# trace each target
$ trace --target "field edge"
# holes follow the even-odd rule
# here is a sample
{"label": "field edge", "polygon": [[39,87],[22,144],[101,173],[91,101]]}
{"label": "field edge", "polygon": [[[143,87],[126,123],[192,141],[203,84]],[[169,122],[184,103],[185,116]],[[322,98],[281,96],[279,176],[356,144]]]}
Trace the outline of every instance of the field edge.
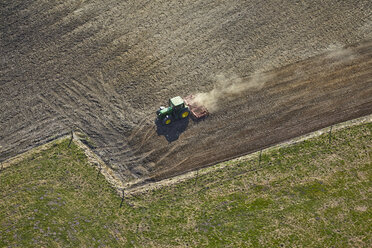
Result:
{"label": "field edge", "polygon": [[249,153],[238,157],[217,162],[213,165],[199,169],[185,172],[179,175],[154,182],[149,181],[149,177],[126,182],[122,182],[116,175],[115,171],[100,158],[89,146],[89,137],[80,131],[74,132],[56,137],[55,139],[51,138],[51,141],[28,151],[11,158],[1,163],[0,170],[4,169],[35,154],[48,149],[55,144],[61,143],[67,139],[76,144],[84,153],[87,158],[89,164],[96,168],[105,178],[116,191],[119,195],[124,191],[128,194],[137,194],[157,189],[175,184],[198,177],[200,175],[204,175],[223,168],[232,163],[238,162],[243,162],[254,158],[258,158],[262,153],[266,153],[275,149],[290,146],[321,135],[327,133],[332,134],[332,131],[336,131],[362,124],[372,122],[372,114],[351,120],[333,125],[280,143],[258,151]]}

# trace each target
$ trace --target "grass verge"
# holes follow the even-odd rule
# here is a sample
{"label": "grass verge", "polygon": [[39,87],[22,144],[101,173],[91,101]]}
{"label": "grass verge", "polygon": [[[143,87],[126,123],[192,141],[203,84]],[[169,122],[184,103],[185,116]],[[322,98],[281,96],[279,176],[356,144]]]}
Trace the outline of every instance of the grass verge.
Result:
{"label": "grass verge", "polygon": [[134,247],[270,247],[370,247],[372,243],[370,238],[371,226],[372,172],[371,168],[372,144],[372,123],[340,130],[334,133],[330,145],[328,135],[323,135],[289,147],[276,149],[262,154],[260,162],[257,157],[247,161],[230,163],[224,168],[175,185],[127,197],[120,209],[121,199],[100,174],[89,164],[83,152],[74,144],[69,148],[67,140],[26,158],[22,161],[0,172],[0,247]]}

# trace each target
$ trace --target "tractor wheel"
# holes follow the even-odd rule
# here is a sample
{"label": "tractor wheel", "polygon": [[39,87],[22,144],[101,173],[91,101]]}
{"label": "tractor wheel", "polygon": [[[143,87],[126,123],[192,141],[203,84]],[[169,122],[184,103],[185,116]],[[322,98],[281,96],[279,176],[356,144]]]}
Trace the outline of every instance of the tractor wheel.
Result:
{"label": "tractor wheel", "polygon": [[170,116],[167,115],[163,120],[163,122],[162,120],[163,125],[167,125],[171,124],[172,120],[171,120]]}
{"label": "tractor wheel", "polygon": [[190,112],[189,109],[184,109],[180,114],[180,118],[183,118],[181,119],[186,118],[188,117]]}

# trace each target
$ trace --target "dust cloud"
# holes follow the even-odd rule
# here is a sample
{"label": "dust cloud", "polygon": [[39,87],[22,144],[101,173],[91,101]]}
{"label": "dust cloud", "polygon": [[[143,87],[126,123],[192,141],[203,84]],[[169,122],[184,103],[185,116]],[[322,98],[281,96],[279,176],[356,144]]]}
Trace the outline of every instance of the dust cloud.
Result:
{"label": "dust cloud", "polygon": [[262,87],[270,78],[269,74],[265,73],[256,72],[246,79],[242,79],[242,78],[236,75],[230,75],[220,74],[216,76],[214,88],[208,92],[204,92],[195,94],[194,102],[195,102],[199,105],[203,105],[207,108],[209,112],[214,112],[218,110],[220,101],[224,99],[232,100],[237,98],[248,90],[253,88],[258,89]]}
{"label": "dust cloud", "polygon": [[357,56],[357,54],[351,49],[353,48],[347,48],[340,44],[330,44],[326,50],[328,53],[326,57],[328,59],[334,64],[336,65],[342,63],[348,63],[354,60]]}

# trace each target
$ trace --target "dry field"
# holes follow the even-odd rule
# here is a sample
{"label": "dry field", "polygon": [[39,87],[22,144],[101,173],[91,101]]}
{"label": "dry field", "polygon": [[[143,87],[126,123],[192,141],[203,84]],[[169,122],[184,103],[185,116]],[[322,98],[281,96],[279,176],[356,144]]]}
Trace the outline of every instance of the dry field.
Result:
{"label": "dry field", "polygon": [[[97,154],[116,171],[118,176],[126,181],[136,178],[148,178],[157,180],[247,153],[332,124],[372,113],[372,1],[260,1],[157,1],[34,1],[8,0],[1,3],[0,28],[1,63],[0,72],[0,162],[74,129],[84,131],[89,137],[89,143]],[[204,92],[204,98],[213,110],[210,116],[202,122],[180,122],[166,129],[154,125],[155,110],[169,98],[178,95],[184,96]]]}

